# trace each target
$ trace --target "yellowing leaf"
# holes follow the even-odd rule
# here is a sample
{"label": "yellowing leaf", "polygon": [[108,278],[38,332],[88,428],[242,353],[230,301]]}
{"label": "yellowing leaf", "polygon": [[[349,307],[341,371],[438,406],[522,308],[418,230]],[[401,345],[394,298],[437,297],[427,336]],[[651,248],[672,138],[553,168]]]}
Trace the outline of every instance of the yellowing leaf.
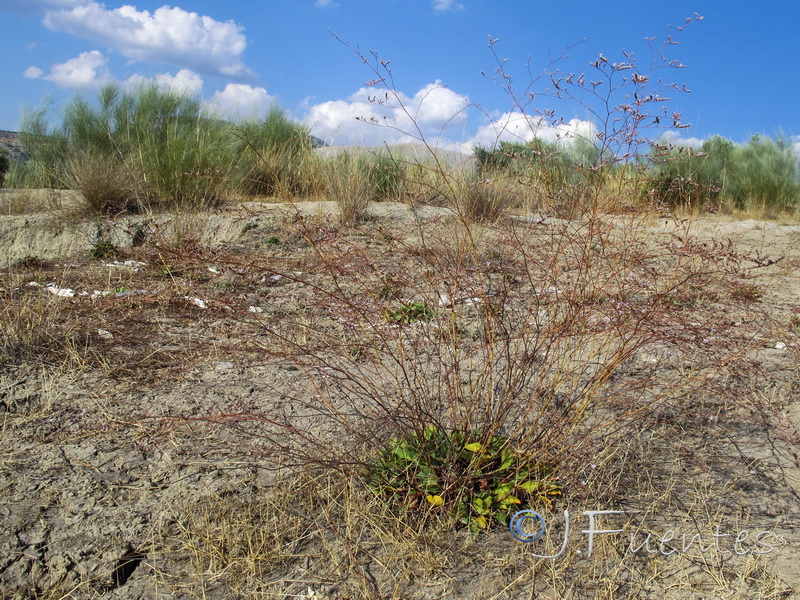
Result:
{"label": "yellowing leaf", "polygon": [[486,518],[483,516],[479,516],[474,519],[474,522],[481,528],[486,528],[488,524]]}
{"label": "yellowing leaf", "polygon": [[482,450],[483,446],[479,443],[475,442],[475,443],[468,444],[464,446],[464,449],[470,452],[478,452]]}
{"label": "yellowing leaf", "polygon": [[439,506],[443,504],[444,500],[441,496],[437,495],[432,495],[430,494],[426,496],[426,497],[429,503],[434,506]]}

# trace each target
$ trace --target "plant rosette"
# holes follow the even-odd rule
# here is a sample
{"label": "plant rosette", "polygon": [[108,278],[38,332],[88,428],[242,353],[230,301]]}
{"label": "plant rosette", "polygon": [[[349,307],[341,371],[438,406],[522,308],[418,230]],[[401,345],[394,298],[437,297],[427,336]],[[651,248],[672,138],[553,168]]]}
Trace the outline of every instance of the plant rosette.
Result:
{"label": "plant rosette", "polygon": [[509,512],[543,504],[552,509],[554,500],[563,492],[554,481],[552,468],[537,461],[512,448],[507,438],[493,435],[488,442],[475,441],[487,439],[480,431],[467,432],[459,430],[447,432],[434,425],[427,425],[422,435],[412,433],[391,440],[367,469],[367,477],[370,487],[380,496],[399,503],[405,511],[426,510],[441,511],[456,517],[458,522],[474,533],[489,529],[494,521],[507,527]]}

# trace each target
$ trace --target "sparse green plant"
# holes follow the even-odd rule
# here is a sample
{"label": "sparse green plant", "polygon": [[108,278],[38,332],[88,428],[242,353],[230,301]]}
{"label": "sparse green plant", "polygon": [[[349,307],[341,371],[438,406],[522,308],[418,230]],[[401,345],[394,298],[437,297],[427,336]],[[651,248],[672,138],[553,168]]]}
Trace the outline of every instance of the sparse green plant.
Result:
{"label": "sparse green plant", "polygon": [[424,302],[416,301],[407,304],[403,304],[397,307],[387,309],[385,313],[386,320],[391,323],[406,324],[411,324],[432,319],[436,314],[434,310]]}
{"label": "sparse green plant", "polygon": [[28,269],[37,269],[41,268],[46,264],[44,260],[32,255],[28,255],[16,261],[15,266],[19,268]]}
{"label": "sparse green plant", "polygon": [[550,468],[515,452],[503,436],[493,436],[485,443],[487,436],[480,432],[444,431],[435,425],[427,425],[422,434],[410,433],[404,437],[392,439],[376,460],[367,467],[366,476],[369,484],[375,492],[408,511],[423,513],[433,510],[446,513],[475,533],[489,528],[493,521],[507,526],[510,511],[542,506],[552,508],[553,502],[561,493]]}
{"label": "sparse green plant", "polygon": [[120,253],[120,250],[118,246],[112,242],[106,240],[95,243],[90,250],[90,258],[97,260],[103,260],[117,257]]}

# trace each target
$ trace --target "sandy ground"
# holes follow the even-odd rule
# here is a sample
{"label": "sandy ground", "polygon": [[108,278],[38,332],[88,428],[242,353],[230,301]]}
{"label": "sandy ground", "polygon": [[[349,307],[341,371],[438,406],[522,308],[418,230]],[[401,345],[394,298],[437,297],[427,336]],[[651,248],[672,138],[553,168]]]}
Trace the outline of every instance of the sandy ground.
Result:
{"label": "sandy ground", "polygon": [[[290,296],[288,284],[229,266],[222,253],[243,248],[287,260],[292,248],[273,248],[272,237],[287,237],[278,220],[299,208],[326,220],[335,209],[329,204],[294,206],[244,204],[212,214],[178,219],[168,216],[75,223],[46,210],[0,215],[0,261],[7,275],[0,283],[6,310],[13,310],[21,291],[46,297],[55,310],[77,315],[79,334],[90,337],[95,353],[80,345],[45,356],[7,360],[0,368],[0,596],[11,598],[244,598],[232,589],[225,573],[197,575],[191,544],[178,542],[191,510],[198,514],[207,499],[261,497],[275,481],[260,440],[202,416],[260,413],[280,405],[282,389],[304,389],[304,374],[291,364],[257,359],[250,330],[240,325],[248,311],[278,310],[265,299]],[[694,220],[689,230],[704,243],[733,244],[737,249],[782,260],[762,270],[754,309],[787,326],[756,344],[750,393],[760,394],[771,420],[757,421],[752,412],[718,411],[719,422],[697,435],[699,446],[684,440],[695,459],[683,482],[686,504],[667,507],[657,528],[692,527],[684,509],[699,502],[714,511],[737,511],[725,517],[733,530],[707,529],[705,543],[725,542],[728,554],[700,556],[675,598],[800,598],[800,471],[797,460],[800,404],[798,400],[796,332],[788,326],[800,312],[800,226],[712,217]],[[384,586],[376,597],[533,598],[529,583],[503,571],[503,556],[520,551],[505,531],[492,537],[492,560],[467,551],[447,576],[438,574],[401,593]],[[335,567],[317,570],[301,551],[298,558],[277,563],[257,597],[326,598],[363,597]],[[540,597],[616,597],[610,582],[601,585],[589,559],[574,555],[569,577],[592,579],[595,587],[568,586]],[[158,236],[179,236],[184,246],[218,250],[196,252],[196,260],[163,257],[163,272],[148,244]],[[654,550],[649,559],[653,582],[632,597],[671,597],[668,568],[658,565],[669,558]],[[372,208],[376,219],[389,229],[414,233],[414,221],[407,206],[387,204]],[[87,255],[99,239],[112,240],[123,252],[119,257],[91,261]],[[653,239],[684,231],[674,220],[648,220]],[[736,536],[743,529],[766,532],[761,546],[734,547]],[[643,444],[651,453],[674,438],[666,426]],[[586,519],[574,507],[575,528],[586,528]],[[418,218],[433,219],[442,209],[424,209]],[[139,246],[138,232],[145,228],[149,239]],[[703,469],[714,474],[703,487]],[[579,533],[571,546],[583,547]],[[669,521],[680,512],[681,522]]]}

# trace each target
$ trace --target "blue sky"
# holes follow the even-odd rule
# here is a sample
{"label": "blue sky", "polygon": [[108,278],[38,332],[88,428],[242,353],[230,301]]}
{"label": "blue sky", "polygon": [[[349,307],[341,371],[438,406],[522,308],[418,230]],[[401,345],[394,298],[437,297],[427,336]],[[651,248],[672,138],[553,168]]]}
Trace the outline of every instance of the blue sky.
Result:
{"label": "blue sky", "polygon": [[[311,127],[314,134],[334,144],[401,142],[412,125],[401,112],[368,101],[377,92],[364,84],[375,76],[358,56],[334,37],[332,32],[366,54],[373,50],[389,63],[400,100],[414,113],[425,135],[446,145],[491,145],[493,141],[533,135],[515,128],[523,114],[491,77],[497,64],[487,45],[488,35],[500,40],[493,47],[520,91],[529,83],[527,60],[536,74],[573,44],[558,69],[594,78],[589,63],[602,54],[613,62],[623,61],[622,49],[635,53],[640,73],[648,73],[651,57],[644,37],[655,36],[657,46],[666,38],[668,24],[678,44],[667,46],[667,55],[687,68],[660,70],[651,75],[685,85],[691,93],[669,93],[668,114],[677,110],[692,127],[678,130],[648,129],[651,139],[666,133],[672,140],[696,141],[718,133],[741,143],[757,133],[800,136],[796,64],[800,64],[800,3],[770,0],[755,3],[740,1],[601,2],[582,0],[541,1],[437,0],[176,0],[176,4],[138,0],[129,5],[91,0],[1,0],[0,129],[18,130],[22,111],[50,101],[56,109],[78,93],[91,98],[104,83],[115,82],[128,87],[148,80],[199,96],[218,112],[229,117],[263,115],[272,102]],[[530,88],[536,93],[523,123],[542,137],[599,130],[598,119],[581,103],[555,100],[544,93],[553,86],[547,76]],[[535,118],[536,110],[554,109],[564,123],[553,130]],[[675,30],[696,12],[705,17],[680,31]],[[375,118],[389,128],[365,124],[355,117]]]}

